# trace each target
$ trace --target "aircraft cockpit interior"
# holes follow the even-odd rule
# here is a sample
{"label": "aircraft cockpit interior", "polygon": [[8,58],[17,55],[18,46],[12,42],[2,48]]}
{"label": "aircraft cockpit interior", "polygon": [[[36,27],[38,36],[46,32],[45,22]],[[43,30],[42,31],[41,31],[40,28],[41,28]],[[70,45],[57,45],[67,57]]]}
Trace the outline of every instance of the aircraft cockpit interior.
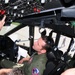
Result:
{"label": "aircraft cockpit interior", "polygon": [[[45,70],[44,69],[43,75],[59,75],[64,71],[69,68],[74,68],[75,66],[75,0],[0,0],[0,20],[2,19],[5,14],[6,16],[5,24],[1,31],[0,32],[0,60],[5,59],[12,61],[16,63],[24,57],[31,57],[34,52],[35,54],[35,52],[32,48],[33,45],[36,40],[42,35],[49,35],[52,39],[53,37],[54,42],[54,46],[53,46],[52,50],[47,53],[47,57],[48,59]],[[17,36],[14,34],[17,33]],[[17,37],[18,35],[18,39]]]}

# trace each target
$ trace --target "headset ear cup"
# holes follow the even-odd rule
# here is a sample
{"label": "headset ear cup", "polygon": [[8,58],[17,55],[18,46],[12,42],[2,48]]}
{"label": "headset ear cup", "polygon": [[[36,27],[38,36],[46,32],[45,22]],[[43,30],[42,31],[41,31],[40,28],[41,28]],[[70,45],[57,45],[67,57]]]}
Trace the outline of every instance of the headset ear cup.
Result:
{"label": "headset ear cup", "polygon": [[48,50],[47,55],[48,60],[54,61],[55,58],[56,60],[55,53],[54,55],[53,51],[49,51]]}
{"label": "headset ear cup", "polygon": [[60,0],[61,4],[65,7],[69,7],[73,5],[75,2],[75,0]]}

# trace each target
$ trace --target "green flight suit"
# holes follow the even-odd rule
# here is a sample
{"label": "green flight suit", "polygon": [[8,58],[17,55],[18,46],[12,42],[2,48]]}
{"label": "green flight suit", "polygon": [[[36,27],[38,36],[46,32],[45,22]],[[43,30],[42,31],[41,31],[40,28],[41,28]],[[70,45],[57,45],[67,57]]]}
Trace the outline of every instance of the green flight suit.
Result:
{"label": "green flight suit", "polygon": [[[24,62],[24,66],[22,68],[24,71],[25,75],[42,75],[45,68],[45,67],[47,60],[46,54],[42,54],[38,55],[34,55],[31,59],[33,59],[28,62]],[[6,68],[12,68],[14,64],[15,66],[15,63],[13,63],[9,62],[11,61],[6,62],[8,61],[5,61],[1,63],[2,66]],[[4,63],[5,63],[5,64],[4,65]],[[7,66],[6,67],[6,65],[7,65]]]}

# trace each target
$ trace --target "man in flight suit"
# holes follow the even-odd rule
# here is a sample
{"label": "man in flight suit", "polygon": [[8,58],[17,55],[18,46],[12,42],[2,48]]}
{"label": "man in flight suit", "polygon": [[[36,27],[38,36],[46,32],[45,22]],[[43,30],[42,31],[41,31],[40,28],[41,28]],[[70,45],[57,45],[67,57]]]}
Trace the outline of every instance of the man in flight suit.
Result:
{"label": "man in flight suit", "polygon": [[[40,37],[35,43],[34,42],[33,49],[37,52],[33,54],[30,58],[26,59],[21,59],[25,61],[19,62],[24,64],[23,65],[23,66],[20,67],[23,69],[23,70],[25,74],[26,75],[43,75],[43,71],[44,71],[47,60],[46,54],[47,50],[49,50],[54,46],[54,42],[53,39],[48,36],[42,36],[44,37]],[[1,66],[4,68],[8,68],[9,69],[10,68],[17,67],[14,62],[12,63],[11,61],[3,60],[1,62]],[[37,53],[37,54],[36,55],[36,53]],[[14,65],[15,65],[15,66],[14,67]]]}

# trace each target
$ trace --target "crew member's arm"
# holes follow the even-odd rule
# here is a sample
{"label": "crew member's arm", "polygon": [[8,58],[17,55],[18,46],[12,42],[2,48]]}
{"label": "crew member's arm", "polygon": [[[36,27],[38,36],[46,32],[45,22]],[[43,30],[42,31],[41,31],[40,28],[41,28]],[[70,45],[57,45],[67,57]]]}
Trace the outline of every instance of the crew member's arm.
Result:
{"label": "crew member's arm", "polygon": [[5,14],[2,20],[0,20],[0,31],[5,23],[6,16]]}
{"label": "crew member's arm", "polygon": [[13,69],[0,69],[0,75],[5,74],[3,73],[8,73]]}
{"label": "crew member's arm", "polygon": [[70,68],[72,69],[69,69],[63,72],[61,75],[75,75],[75,68]]}

